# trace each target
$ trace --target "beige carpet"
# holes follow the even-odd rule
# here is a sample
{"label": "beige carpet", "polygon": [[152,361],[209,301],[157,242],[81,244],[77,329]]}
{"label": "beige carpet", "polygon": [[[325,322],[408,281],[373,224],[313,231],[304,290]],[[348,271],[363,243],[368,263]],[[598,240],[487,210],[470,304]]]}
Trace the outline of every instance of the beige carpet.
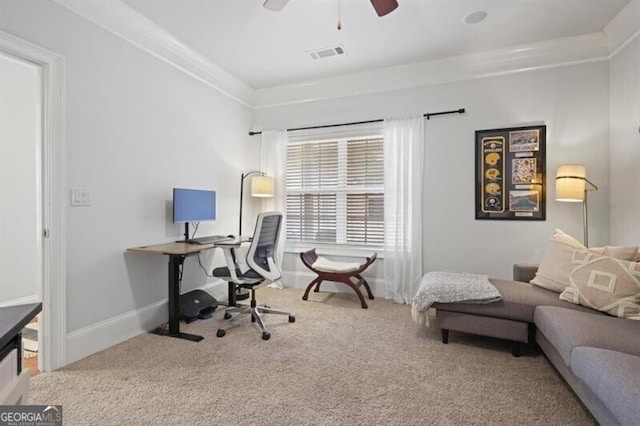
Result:
{"label": "beige carpet", "polygon": [[30,398],[31,404],[62,404],[65,425],[136,425],[151,424],[174,425],[437,425],[483,424],[492,425],[577,425],[594,424],[593,420],[543,355],[538,352],[513,359],[508,344],[501,341],[452,333],[449,345],[441,344],[439,330],[420,327],[412,321],[409,307],[380,299],[369,302],[369,310],[362,310],[353,295],[312,294],[306,303],[301,300],[301,290],[259,289],[259,299],[273,307],[291,309],[297,317],[296,323],[288,323],[286,317],[272,316],[266,318],[273,337],[268,341],[262,341],[256,326],[250,324],[233,327],[223,339],[214,336],[223,312],[219,309],[211,319],[182,326],[184,331],[205,335],[205,341],[194,343],[173,338],[144,334],[52,373],[40,374],[31,381]]}

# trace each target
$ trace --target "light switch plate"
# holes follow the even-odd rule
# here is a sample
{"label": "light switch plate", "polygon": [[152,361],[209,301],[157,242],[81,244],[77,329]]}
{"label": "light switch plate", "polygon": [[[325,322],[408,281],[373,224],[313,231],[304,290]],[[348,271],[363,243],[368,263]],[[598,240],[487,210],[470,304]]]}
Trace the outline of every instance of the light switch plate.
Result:
{"label": "light switch plate", "polygon": [[71,206],[90,206],[90,194],[88,189],[80,188],[72,188],[70,191],[70,202]]}

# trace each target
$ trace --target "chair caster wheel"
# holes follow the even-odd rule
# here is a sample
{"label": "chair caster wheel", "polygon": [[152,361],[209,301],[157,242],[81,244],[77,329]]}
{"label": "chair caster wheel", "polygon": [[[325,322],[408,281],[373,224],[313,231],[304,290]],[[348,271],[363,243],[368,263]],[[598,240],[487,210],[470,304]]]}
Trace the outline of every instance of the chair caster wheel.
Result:
{"label": "chair caster wheel", "polygon": [[271,336],[269,332],[263,332],[262,335],[262,340],[269,340]]}
{"label": "chair caster wheel", "polygon": [[295,322],[295,316],[291,315],[288,317],[288,321],[291,323]]}
{"label": "chair caster wheel", "polygon": [[224,331],[226,330],[221,329],[217,330],[217,334],[216,332],[217,337],[221,337],[225,336],[226,332]]}
{"label": "chair caster wheel", "polygon": [[230,313],[226,312],[224,314],[224,319],[230,319],[232,315]]}

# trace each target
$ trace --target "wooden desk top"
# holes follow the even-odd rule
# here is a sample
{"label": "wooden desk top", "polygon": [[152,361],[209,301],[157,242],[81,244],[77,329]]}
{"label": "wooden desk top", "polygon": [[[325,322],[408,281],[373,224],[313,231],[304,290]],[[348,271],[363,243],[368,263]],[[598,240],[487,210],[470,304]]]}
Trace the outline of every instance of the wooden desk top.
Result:
{"label": "wooden desk top", "polygon": [[168,243],[127,248],[127,251],[163,254],[170,255],[184,255],[196,253],[206,250],[215,248],[215,244],[195,244],[172,242],[173,243]]}
{"label": "wooden desk top", "polygon": [[243,237],[235,240],[227,240],[214,244],[192,244],[181,242],[175,242],[152,245],[127,248],[127,251],[136,252],[152,253],[170,255],[185,255],[192,254],[222,246],[235,245],[245,241],[249,241],[247,238]]}

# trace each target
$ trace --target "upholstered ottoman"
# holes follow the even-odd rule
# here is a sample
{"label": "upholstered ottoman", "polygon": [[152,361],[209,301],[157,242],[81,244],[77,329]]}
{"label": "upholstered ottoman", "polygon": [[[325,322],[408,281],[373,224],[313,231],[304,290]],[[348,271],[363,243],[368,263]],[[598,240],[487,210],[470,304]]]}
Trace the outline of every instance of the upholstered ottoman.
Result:
{"label": "upholstered ottoman", "polygon": [[[533,285],[526,282],[496,279],[490,279],[491,283],[497,288],[501,295],[501,300],[485,304],[463,303],[434,303],[432,307],[436,309],[436,324],[442,330],[442,343],[448,343],[450,331],[461,332],[509,340],[513,342],[512,353],[516,357],[520,355],[521,343],[532,344],[535,340],[534,312],[536,307],[540,305],[557,306],[588,312],[593,312],[588,308],[560,300],[557,293]],[[535,265],[517,264],[514,268],[514,277],[528,281],[535,273]]]}

